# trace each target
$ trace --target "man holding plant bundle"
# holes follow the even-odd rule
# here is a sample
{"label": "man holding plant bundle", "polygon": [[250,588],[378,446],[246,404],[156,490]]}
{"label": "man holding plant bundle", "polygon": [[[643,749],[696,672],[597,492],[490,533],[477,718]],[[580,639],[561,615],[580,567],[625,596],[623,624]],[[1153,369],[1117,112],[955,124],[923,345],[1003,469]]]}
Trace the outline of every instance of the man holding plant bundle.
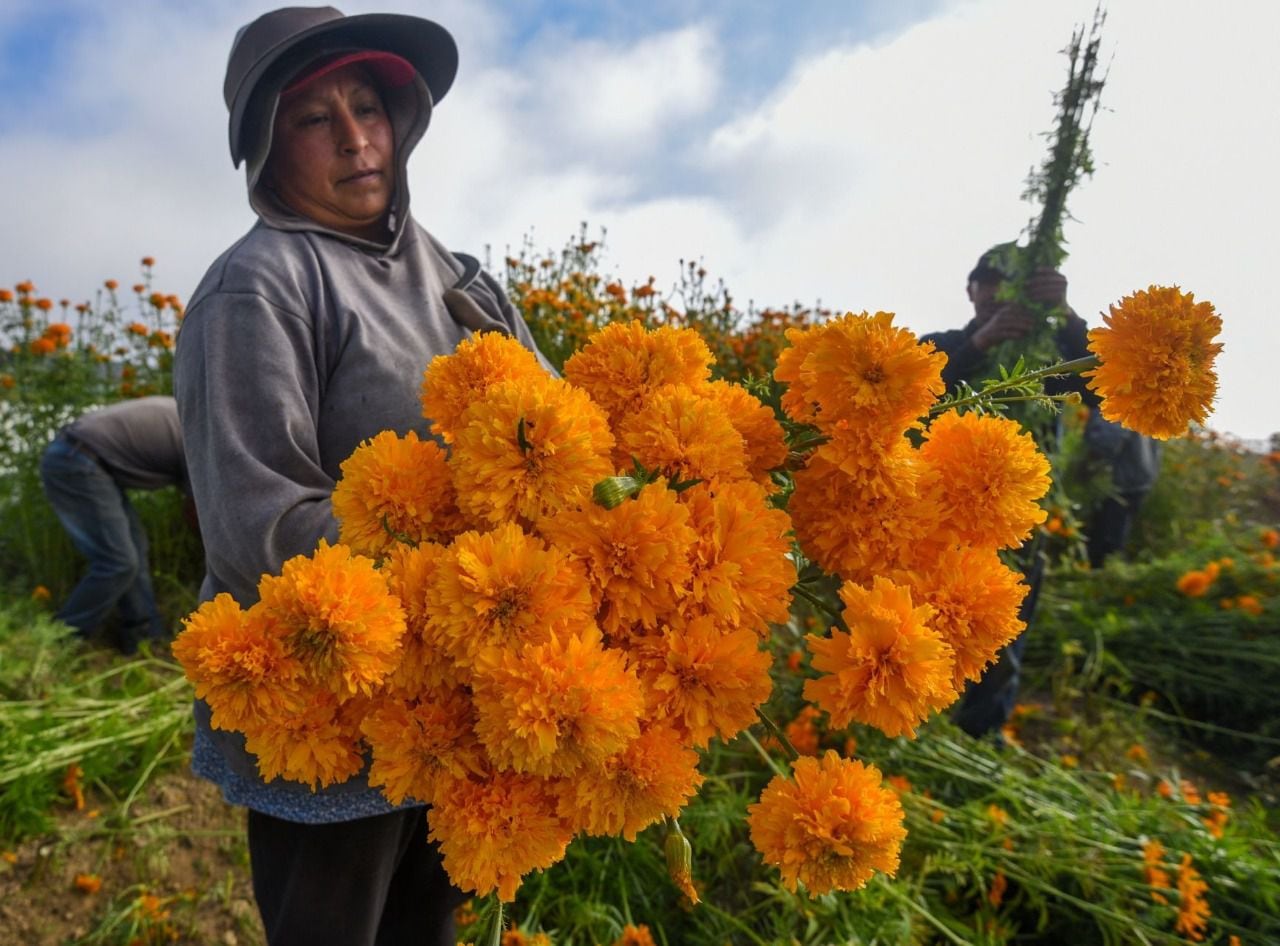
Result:
{"label": "man holding plant bundle", "polygon": [[[932,333],[921,337],[949,357],[941,376],[949,389],[963,382],[973,384],[998,374],[998,368],[988,361],[993,349],[1005,342],[1016,344],[1032,333],[1037,315],[1026,306],[1003,298],[1001,288],[1013,275],[1005,270],[1017,247],[1001,243],[984,253],[969,274],[966,287],[974,317],[961,329]],[[973,737],[1000,731],[1012,712],[1017,696],[1025,632],[1001,650],[999,657],[979,681],[967,687],[954,712],[954,721]],[[1063,360],[1087,356],[1087,325],[1066,303],[1067,280],[1057,271],[1042,268],[1026,280],[1026,302],[1044,311],[1061,310],[1066,314],[1063,326],[1054,339]],[[1019,612],[1019,619],[1028,625],[1034,614],[1044,574],[1044,560],[1036,537],[1017,551],[1018,567],[1022,570],[1028,589]],[[1051,379],[1044,387],[1049,394],[1073,390],[1090,403],[1098,401],[1077,375],[1066,379]],[[1048,432],[1033,425],[1031,432],[1042,445]]]}
{"label": "man holding plant bundle", "polygon": [[78,636],[87,639],[97,633],[117,609],[121,620],[115,644],[123,654],[134,654],[142,642],[163,640],[168,633],[157,607],[151,581],[146,531],[124,490],[176,487],[189,495],[190,489],[174,399],[154,396],[121,402],[84,415],[62,429],[41,456],[40,474],[46,497],[79,552],[88,560],[89,568],[58,611],[57,618],[75,629]]}
{"label": "man holding plant bundle", "polygon": [[[339,537],[330,498],[343,463],[361,443],[383,431],[428,433],[415,384],[427,364],[479,330],[499,331],[534,349],[529,331],[496,282],[473,259],[451,253],[410,216],[406,163],[457,72],[457,50],[451,34],[434,22],[411,16],[374,14],[346,17],[335,9],[291,7],[268,12],[237,32],[224,85],[233,162],[246,165],[249,201],[259,222],[213,264],[191,300],[177,346],[174,383],[208,555],[202,600],[226,591],[244,608],[255,604],[260,575],[279,573],[283,562]],[[219,785],[227,801],[249,808],[249,845],[255,892],[271,945],[455,944],[452,914],[462,896],[447,880],[436,847],[428,842],[424,807],[411,801],[396,808],[362,775],[320,790],[280,779],[265,783],[240,734],[211,728],[208,705],[197,701],[193,769]]]}

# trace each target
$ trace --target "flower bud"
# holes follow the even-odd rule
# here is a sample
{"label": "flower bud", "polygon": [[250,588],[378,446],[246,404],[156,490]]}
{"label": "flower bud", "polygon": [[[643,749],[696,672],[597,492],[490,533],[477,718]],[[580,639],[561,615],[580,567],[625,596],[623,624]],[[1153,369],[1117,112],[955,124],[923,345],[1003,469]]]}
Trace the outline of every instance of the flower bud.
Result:
{"label": "flower bud", "polygon": [[636,495],[644,485],[639,479],[629,476],[614,476],[602,480],[595,484],[592,491],[593,500],[599,505],[607,509],[611,509],[616,507],[626,500]]}
{"label": "flower bud", "polygon": [[669,874],[672,880],[692,906],[701,902],[692,881],[692,851],[690,842],[683,834],[676,820],[671,819],[664,843],[664,848]]}

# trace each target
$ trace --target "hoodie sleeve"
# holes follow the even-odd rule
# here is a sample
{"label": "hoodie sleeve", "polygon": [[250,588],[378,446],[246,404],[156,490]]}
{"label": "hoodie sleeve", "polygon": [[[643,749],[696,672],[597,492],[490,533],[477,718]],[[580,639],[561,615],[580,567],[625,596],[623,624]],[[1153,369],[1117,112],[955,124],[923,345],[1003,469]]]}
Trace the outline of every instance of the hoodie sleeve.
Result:
{"label": "hoodie sleeve", "polygon": [[252,292],[214,292],[189,311],[179,336],[175,364],[175,390],[193,492],[199,514],[212,591],[228,591],[244,606],[257,600],[257,583],[263,573],[277,573],[286,558],[311,552],[322,537],[335,542],[338,530],[329,501],[334,483],[321,466],[317,429],[323,380],[317,373],[312,318],[285,310]]}

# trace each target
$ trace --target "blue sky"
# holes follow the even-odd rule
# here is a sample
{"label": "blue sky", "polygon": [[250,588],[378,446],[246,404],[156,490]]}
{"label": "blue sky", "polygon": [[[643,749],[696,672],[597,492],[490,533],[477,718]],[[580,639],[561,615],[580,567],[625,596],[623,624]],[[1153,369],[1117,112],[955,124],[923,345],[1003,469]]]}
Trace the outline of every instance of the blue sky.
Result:
{"label": "blue sky", "polygon": [[[379,2],[342,2],[347,14],[388,10],[434,18],[453,31],[462,53],[459,77],[410,163],[415,217],[449,246],[498,258],[529,236],[537,248],[556,249],[585,221],[608,230],[606,267],[625,280],[675,283],[679,259],[698,259],[744,303],[816,302],[854,311],[885,309],[918,333],[961,325],[968,317],[962,279],[979,250],[1018,234],[1032,210],[1018,199],[1027,170],[1041,159],[1071,28],[1093,15],[1093,0],[883,0],[824,2],[446,0]],[[208,264],[254,221],[227,153],[221,79],[234,30],[274,4],[249,0],[208,3],[3,0],[0,9],[0,170],[6,182],[7,222],[0,230],[0,285],[31,279],[52,298],[88,299],[107,277],[134,282],[142,255],[155,255],[157,288],[188,297]],[[1270,290],[1277,246],[1268,221],[1279,204],[1280,80],[1271,45],[1280,31],[1280,5],[1231,0],[1209,16],[1195,0],[1112,0],[1105,37],[1113,62],[1093,141],[1099,169],[1072,197],[1067,274],[1072,304],[1094,325],[1105,306],[1138,287],[1176,283],[1215,303],[1226,321],[1217,427],[1254,439],[1280,428],[1268,381],[1280,334]]]}

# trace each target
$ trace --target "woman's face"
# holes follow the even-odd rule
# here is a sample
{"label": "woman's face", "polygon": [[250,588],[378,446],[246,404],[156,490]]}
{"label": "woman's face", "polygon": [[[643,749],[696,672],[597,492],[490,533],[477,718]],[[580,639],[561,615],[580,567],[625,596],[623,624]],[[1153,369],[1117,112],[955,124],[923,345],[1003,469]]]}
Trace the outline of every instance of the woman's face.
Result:
{"label": "woman's face", "polygon": [[352,64],[319,78],[281,100],[275,118],[271,150],[265,178],[290,209],[329,228],[365,239],[383,240],[388,236],[385,223],[394,185],[394,135],[378,91],[360,64]]}

